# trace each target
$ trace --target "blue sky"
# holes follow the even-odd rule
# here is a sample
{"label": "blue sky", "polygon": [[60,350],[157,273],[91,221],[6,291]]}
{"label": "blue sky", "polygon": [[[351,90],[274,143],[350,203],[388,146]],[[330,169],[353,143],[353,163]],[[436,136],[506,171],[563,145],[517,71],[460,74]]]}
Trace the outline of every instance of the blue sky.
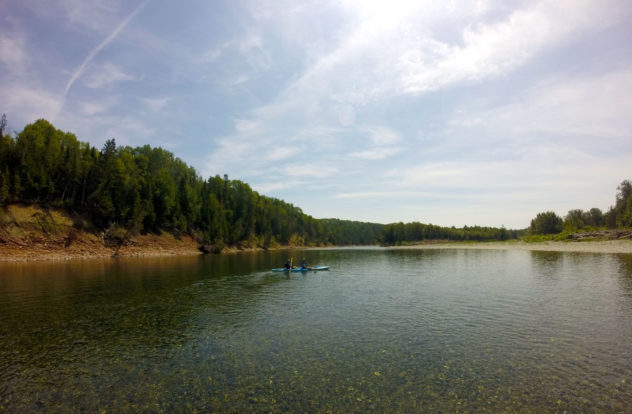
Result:
{"label": "blue sky", "polygon": [[632,1],[488,1],[324,0],[198,1],[6,0],[0,3],[0,111],[8,115],[9,127],[17,131],[40,117],[100,148],[109,137],[120,145],[165,147],[197,170],[202,177],[220,174],[249,183],[258,192],[290,202],[316,218],[331,217],[375,222],[416,221],[448,226],[485,225],[524,228],[538,212],[552,210],[563,216],[570,209],[608,208],[613,203],[618,183],[632,177]]}

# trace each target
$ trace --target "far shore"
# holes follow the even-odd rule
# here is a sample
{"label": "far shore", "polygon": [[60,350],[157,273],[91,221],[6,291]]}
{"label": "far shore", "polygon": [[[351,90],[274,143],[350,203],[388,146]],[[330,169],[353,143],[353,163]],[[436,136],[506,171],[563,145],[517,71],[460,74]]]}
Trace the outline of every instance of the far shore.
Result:
{"label": "far shore", "polygon": [[453,242],[421,244],[391,247],[393,249],[478,249],[511,250],[545,251],[566,252],[598,253],[611,254],[632,254],[632,240],[624,240],[582,241],[569,241],[525,242],[516,240],[501,242]]}
{"label": "far shore", "polygon": [[[201,255],[197,244],[191,239],[182,241],[164,246],[159,246],[149,243],[133,246],[124,246],[118,250],[118,254],[114,254],[114,250],[103,247],[84,249],[77,248],[71,249],[49,246],[16,247],[10,248],[0,245],[0,262],[58,261],[84,259],[105,259],[115,257],[156,257]],[[432,250],[441,249],[516,250],[566,252],[597,253],[604,254],[632,254],[632,240],[576,241],[563,242],[559,241],[535,242],[526,242],[513,240],[502,242],[432,242],[412,245],[387,247],[371,246],[328,247],[323,249],[355,249],[369,248],[389,250],[404,249],[423,249]],[[229,248],[220,254],[232,254],[251,251],[261,251],[265,249],[245,249]],[[302,247],[279,247],[269,250],[296,249],[322,249],[324,248]]]}

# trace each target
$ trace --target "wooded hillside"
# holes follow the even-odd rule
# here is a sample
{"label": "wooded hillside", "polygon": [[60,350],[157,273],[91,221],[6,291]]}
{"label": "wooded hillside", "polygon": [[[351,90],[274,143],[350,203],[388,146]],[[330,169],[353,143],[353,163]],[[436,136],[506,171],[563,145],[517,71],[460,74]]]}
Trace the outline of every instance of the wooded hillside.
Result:
{"label": "wooded hillside", "polygon": [[[394,245],[434,240],[479,241],[516,239],[526,231],[477,226],[458,228],[419,223],[394,223],[386,225],[334,219],[316,219],[304,213],[300,208],[281,200],[261,195],[244,182],[217,175],[204,179],[191,167],[168,151],[146,145],[141,147],[117,146],[114,139],[107,140],[100,150],[80,140],[73,134],[58,130],[46,120],[40,119],[13,136],[5,134],[6,118],[4,115],[0,127],[0,206],[19,203],[59,208],[88,218],[95,229],[106,231],[115,238],[141,234],[167,232],[193,235],[199,242],[221,248],[225,246],[263,247],[286,246],[361,245],[383,244]],[[619,187],[614,206],[605,214],[595,207],[589,211],[571,210],[564,220],[552,212],[540,213],[531,223],[529,234],[547,234],[632,226],[632,183],[626,179]]]}
{"label": "wooded hillside", "polygon": [[284,245],[376,244],[383,225],[340,220],[318,220],[302,212],[300,208],[280,200],[260,195],[244,182],[218,176],[202,179],[196,171],[171,153],[160,148],[117,146],[114,139],[108,140],[100,150],[78,140],[74,134],[58,130],[46,120],[40,119],[24,128],[15,138],[2,133],[0,139],[0,204],[23,203],[61,208],[87,215],[97,228],[130,232],[136,234],[164,230],[176,233],[198,234],[201,242],[218,246],[244,244],[253,247]]}

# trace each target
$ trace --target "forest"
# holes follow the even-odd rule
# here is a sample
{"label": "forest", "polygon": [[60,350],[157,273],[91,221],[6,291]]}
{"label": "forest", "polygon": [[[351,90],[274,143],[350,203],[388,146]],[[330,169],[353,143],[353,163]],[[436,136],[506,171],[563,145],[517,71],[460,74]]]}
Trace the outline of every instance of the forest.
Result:
{"label": "forest", "polygon": [[45,119],[39,119],[13,135],[5,133],[6,115],[0,125],[0,207],[15,203],[32,204],[63,209],[86,216],[95,230],[126,235],[166,231],[175,234],[191,234],[202,243],[219,247],[230,246],[263,247],[288,246],[367,245],[379,244],[398,245],[429,240],[482,241],[515,239],[527,234],[548,234],[606,227],[632,227],[632,184],[627,180],[620,185],[615,204],[606,214],[595,208],[588,211],[571,210],[563,220],[552,212],[539,213],[527,230],[472,226],[460,228],[439,226],[415,222],[383,224],[334,219],[315,219],[294,205],[257,193],[246,183],[217,175],[204,179],[191,167],[168,151],[146,145],[141,147],[117,146],[115,139],[108,139],[100,150],[78,139],[73,133],[60,131]]}
{"label": "forest", "polygon": [[499,228],[474,226],[464,226],[463,228],[445,227],[415,222],[409,223],[400,223],[387,224],[382,231],[383,244],[388,245],[396,245],[431,240],[470,241],[503,241],[511,239],[516,239],[523,235],[525,232],[521,230],[508,230],[503,227]]}
{"label": "forest", "polygon": [[396,223],[385,225],[382,232],[382,243],[386,245],[398,245],[429,240],[474,241],[501,241],[521,238],[527,240],[538,240],[537,236],[557,236],[561,241],[576,233],[587,232],[608,229],[617,229],[632,228],[632,181],[625,180],[619,185],[614,205],[604,214],[599,208],[592,208],[586,211],[579,209],[570,210],[564,218],[551,211],[539,213],[531,222],[529,228],[522,230],[509,230],[504,228],[482,227],[476,226],[459,228],[449,227],[442,227],[414,222],[410,223]]}
{"label": "forest", "polygon": [[632,228],[632,182],[629,180],[624,180],[617,188],[618,191],[615,198],[615,203],[605,214],[598,208],[592,208],[586,211],[579,209],[574,209],[569,211],[563,219],[554,212],[550,211],[539,213],[531,222],[528,232],[531,235],[541,235],[566,234],[591,231],[603,229],[627,229]]}
{"label": "forest", "polygon": [[4,133],[7,118],[3,117],[0,141],[0,206],[15,203],[33,204],[64,209],[85,215],[97,229],[117,233],[135,234],[164,231],[196,235],[200,242],[221,247],[243,245],[251,247],[374,244],[380,240],[382,224],[330,219],[316,219],[306,214],[299,208],[283,201],[261,195],[239,180],[231,180],[225,175],[202,179],[195,170],[171,153],[160,148],[117,146],[114,139],[107,140],[100,150],[78,139],[74,134],[58,130],[46,120],[41,119],[27,126],[13,137]]}

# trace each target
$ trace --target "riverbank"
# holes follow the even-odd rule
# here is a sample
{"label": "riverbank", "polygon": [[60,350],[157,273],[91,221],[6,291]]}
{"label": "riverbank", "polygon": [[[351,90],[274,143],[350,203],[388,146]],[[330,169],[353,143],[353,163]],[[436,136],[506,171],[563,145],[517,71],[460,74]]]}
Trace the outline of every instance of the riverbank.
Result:
{"label": "riverbank", "polygon": [[[76,239],[71,245],[65,247],[65,241],[35,240],[23,244],[0,242],[0,262],[53,261],[83,259],[121,257],[146,257],[200,255],[199,244],[188,235],[177,239],[170,234],[137,236],[126,244],[117,249],[105,246],[96,236],[84,234]],[[617,240],[611,241],[563,242],[556,241],[529,243],[520,241],[461,243],[450,242],[391,247],[387,247],[382,249],[430,249],[511,250],[544,251],[613,254],[632,254],[632,240]],[[255,251],[264,249],[242,249],[232,248],[224,250],[222,254],[231,254],[247,251]]]}
{"label": "riverbank", "polygon": [[170,234],[154,235],[144,235],[136,236],[119,247],[108,247],[97,235],[85,233],[75,235],[73,240],[68,245],[68,239],[35,238],[24,241],[8,241],[4,239],[0,244],[0,262],[51,261],[100,258],[123,257],[151,257],[177,255],[200,255],[197,242],[188,236],[184,236],[179,239]]}
{"label": "riverbank", "polygon": [[[109,233],[90,230],[90,224],[83,221],[82,217],[53,210],[46,210],[31,206],[9,206],[0,218],[0,262],[14,262],[122,257],[143,257],[202,254],[198,241],[189,235],[176,236],[170,233],[137,235],[119,234],[115,231]],[[400,249],[490,249],[600,253],[617,253],[632,254],[632,239],[627,238],[608,241],[608,237],[624,237],[618,234],[591,234],[586,235],[593,237],[604,237],[600,240],[586,240],[581,236],[569,241],[551,241],[527,242],[514,240],[503,242],[463,242],[433,241],[420,244],[385,248]],[[221,248],[221,255],[249,251],[262,251],[263,247],[233,246]],[[277,249],[290,248],[286,246],[276,246]]]}
{"label": "riverbank", "polygon": [[520,250],[539,251],[573,252],[592,253],[619,254],[632,254],[632,240],[575,241],[557,241],[531,242],[517,241],[513,240],[504,242],[466,242],[460,243],[454,242],[423,244],[395,247],[393,248],[402,249],[470,249]]}
{"label": "riverbank", "polygon": [[[249,251],[263,251],[263,247],[255,247],[244,245],[215,247],[211,246],[201,246],[196,238],[187,234],[177,235],[167,232],[156,234],[132,234],[124,229],[114,227],[106,231],[95,229],[89,221],[80,215],[54,209],[46,209],[36,206],[12,205],[0,210],[0,262],[55,261],[82,259],[96,259],[116,257],[151,257],[197,255],[208,253],[232,254]],[[287,248],[282,245],[274,248]]]}
{"label": "riverbank", "polygon": [[114,256],[157,256],[201,254],[198,242],[188,235],[177,237],[169,233],[138,235],[120,235],[114,231],[110,234],[92,229],[90,223],[78,215],[74,215],[52,209],[44,209],[33,206],[12,205],[2,211],[0,219],[0,262],[18,261],[67,260],[89,258],[108,258]]}

